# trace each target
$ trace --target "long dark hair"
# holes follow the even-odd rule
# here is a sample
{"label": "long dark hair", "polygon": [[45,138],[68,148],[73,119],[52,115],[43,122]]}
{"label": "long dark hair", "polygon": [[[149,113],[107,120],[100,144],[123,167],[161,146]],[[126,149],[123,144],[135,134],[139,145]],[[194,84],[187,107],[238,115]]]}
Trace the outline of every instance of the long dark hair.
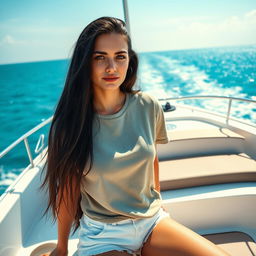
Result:
{"label": "long dark hair", "polygon": [[[136,81],[138,65],[138,58],[136,54],[132,49],[131,40],[127,32],[124,22],[118,18],[108,17],[102,17],[95,20],[85,27],[77,40],[71,60],[63,91],[56,108],[50,128],[48,140],[47,160],[44,167],[47,165],[45,178],[41,186],[43,188],[48,185],[47,189],[49,196],[47,208],[44,213],[46,214],[51,207],[55,222],[58,215],[58,211],[63,198],[63,194],[67,191],[71,199],[76,199],[72,203],[76,209],[71,209],[75,214],[75,218],[73,224],[75,232],[79,226],[79,221],[82,215],[80,204],[81,197],[80,192],[80,185],[83,174],[88,173],[92,167],[93,161],[92,125],[94,117],[93,94],[90,77],[91,69],[91,60],[96,38],[101,34],[112,33],[117,33],[123,35],[128,45],[129,64],[125,80],[120,87],[120,90],[127,93],[134,93],[133,87]],[[75,197],[76,193],[80,196]]]}

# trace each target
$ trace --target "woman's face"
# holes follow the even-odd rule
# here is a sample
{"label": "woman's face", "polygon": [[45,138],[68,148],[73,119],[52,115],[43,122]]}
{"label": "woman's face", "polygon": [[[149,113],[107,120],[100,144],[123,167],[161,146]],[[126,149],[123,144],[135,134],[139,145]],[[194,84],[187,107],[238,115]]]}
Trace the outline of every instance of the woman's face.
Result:
{"label": "woman's face", "polygon": [[95,42],[94,51],[92,57],[92,68],[91,79],[94,90],[110,90],[119,89],[120,85],[124,82],[126,75],[129,63],[128,49],[128,45],[123,35],[115,33],[111,33],[109,34],[103,34],[97,37]]}

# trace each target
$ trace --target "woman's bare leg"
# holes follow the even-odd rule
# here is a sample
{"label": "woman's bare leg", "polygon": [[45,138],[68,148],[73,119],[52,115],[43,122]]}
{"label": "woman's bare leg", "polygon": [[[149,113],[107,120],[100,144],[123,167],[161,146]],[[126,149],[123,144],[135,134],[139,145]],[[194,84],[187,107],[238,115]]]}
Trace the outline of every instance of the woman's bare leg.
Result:
{"label": "woman's bare leg", "polygon": [[166,217],[159,222],[153,230],[151,234],[142,249],[142,256],[180,256],[230,256],[230,255],[214,244],[201,236],[170,218]]}

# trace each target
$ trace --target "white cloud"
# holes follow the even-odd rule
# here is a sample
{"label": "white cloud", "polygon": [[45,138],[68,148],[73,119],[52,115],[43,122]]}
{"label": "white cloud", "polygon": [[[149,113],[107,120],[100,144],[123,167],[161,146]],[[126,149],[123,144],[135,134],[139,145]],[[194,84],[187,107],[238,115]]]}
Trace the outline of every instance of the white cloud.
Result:
{"label": "white cloud", "polygon": [[256,9],[254,10],[253,10],[245,14],[245,18],[248,19],[254,19],[252,20],[256,21]]}
{"label": "white cloud", "polygon": [[6,35],[1,41],[2,44],[15,44],[15,41],[13,37],[9,35]]}
{"label": "white cloud", "polygon": [[[131,30],[134,49],[137,51],[149,51],[210,47],[226,45],[252,44],[256,44],[256,8],[242,15],[223,18],[217,16],[182,16],[171,18],[163,18],[160,20],[143,20],[138,23],[131,23]],[[0,50],[2,61],[8,60],[10,56],[18,61],[28,58],[56,58],[65,58],[70,55],[71,49],[83,28],[82,26],[56,26],[49,25],[49,21],[45,20],[27,25],[24,25],[24,21],[13,19],[6,23],[0,23]]]}
{"label": "white cloud", "polygon": [[[45,26],[40,27],[34,24],[28,26],[14,27],[11,26],[4,29],[8,33],[3,33],[4,31],[2,29],[2,37],[0,33],[0,52],[1,58],[0,63],[11,63],[31,61],[45,60],[52,59],[61,59],[70,57],[72,53],[74,43],[75,43],[81,30],[82,29],[78,27],[74,28],[69,27]],[[4,26],[4,24],[0,24],[0,28]]]}
{"label": "white cloud", "polygon": [[[138,51],[144,51],[163,50],[174,49],[193,48],[217,46],[227,45],[254,44],[256,43],[256,9],[239,16],[232,16],[222,19],[213,16],[211,17],[204,16],[198,17],[182,17],[167,19],[162,19],[160,23],[156,22],[152,24],[143,25],[138,28],[138,31],[132,30],[134,33],[133,39],[136,41],[135,45]],[[136,39],[141,37],[141,40]]]}
{"label": "white cloud", "polygon": [[5,37],[4,35],[0,41],[0,46],[14,46],[21,45],[25,44],[25,41],[23,40],[19,40],[15,39],[12,35],[6,34]]}

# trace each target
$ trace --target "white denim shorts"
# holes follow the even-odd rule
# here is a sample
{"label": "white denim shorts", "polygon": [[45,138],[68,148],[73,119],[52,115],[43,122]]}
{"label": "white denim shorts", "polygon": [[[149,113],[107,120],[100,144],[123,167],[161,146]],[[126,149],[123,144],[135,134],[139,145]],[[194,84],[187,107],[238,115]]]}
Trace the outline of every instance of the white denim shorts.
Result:
{"label": "white denim shorts", "polygon": [[85,215],[84,214],[80,221],[79,238],[78,248],[77,252],[78,256],[88,256],[95,255],[109,251],[115,250],[120,251],[125,251],[133,255],[141,255],[141,250],[144,244],[151,233],[153,229],[160,220],[170,215],[161,208],[154,216],[149,218],[133,219],[128,219],[113,223],[105,223],[98,221],[92,219]]}

